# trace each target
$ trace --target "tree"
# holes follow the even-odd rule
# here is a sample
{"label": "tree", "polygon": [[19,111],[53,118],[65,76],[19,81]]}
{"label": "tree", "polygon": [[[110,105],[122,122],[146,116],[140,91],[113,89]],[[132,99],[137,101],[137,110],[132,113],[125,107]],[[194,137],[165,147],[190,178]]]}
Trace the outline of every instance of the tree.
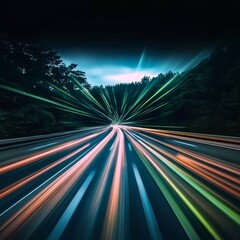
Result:
{"label": "tree", "polygon": [[89,89],[90,87],[86,80],[85,73],[79,70],[76,70],[78,64],[71,64],[67,67],[59,55],[54,51],[50,48],[43,45],[38,44],[26,43],[14,41],[6,41],[0,40],[0,77],[3,79],[12,83],[20,85],[25,88],[30,90],[34,90],[49,83],[65,88],[69,92],[73,93],[76,88],[76,84],[72,80],[73,77],[80,83],[85,87]]}

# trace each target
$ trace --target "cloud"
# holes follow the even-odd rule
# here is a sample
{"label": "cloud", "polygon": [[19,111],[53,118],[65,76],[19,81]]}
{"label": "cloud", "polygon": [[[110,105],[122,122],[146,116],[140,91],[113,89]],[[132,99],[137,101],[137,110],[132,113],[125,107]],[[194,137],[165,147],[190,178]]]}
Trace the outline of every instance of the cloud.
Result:
{"label": "cloud", "polygon": [[159,72],[155,69],[144,69],[137,71],[136,68],[132,68],[124,66],[108,65],[104,65],[106,66],[89,68],[87,72],[87,76],[89,80],[96,85],[103,84],[103,85],[108,84],[110,85],[120,83],[129,83],[139,81],[145,76],[149,76],[152,77],[157,75],[158,73]]}
{"label": "cloud", "polygon": [[133,71],[126,73],[111,74],[107,75],[103,78],[105,82],[110,84],[123,83],[129,83],[139,81],[145,76],[149,76],[152,77],[158,75],[155,73],[151,73],[148,71],[135,71],[131,70]]}

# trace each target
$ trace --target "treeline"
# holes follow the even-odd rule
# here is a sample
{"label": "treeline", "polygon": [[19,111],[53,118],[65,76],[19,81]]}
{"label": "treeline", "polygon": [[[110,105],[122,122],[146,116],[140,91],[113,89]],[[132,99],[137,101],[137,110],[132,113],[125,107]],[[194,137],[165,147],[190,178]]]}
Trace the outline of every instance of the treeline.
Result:
{"label": "treeline", "polygon": [[233,135],[240,136],[240,45],[238,44],[217,49],[207,58],[187,73],[184,77],[186,79],[180,87],[169,97],[170,103],[161,109],[157,122],[163,124],[181,125],[186,126],[186,131],[194,131],[207,133]]}
{"label": "treeline", "polygon": [[[112,86],[92,86],[88,83],[84,72],[77,70],[77,64],[66,65],[58,54],[50,48],[38,44],[26,43],[20,43],[16,41],[0,41],[0,84],[22,92],[20,93],[0,88],[0,138],[7,138],[64,131],[93,125],[111,123],[110,119],[100,116],[97,120],[93,117],[98,114],[94,109],[101,110],[92,100],[89,96],[93,96],[97,103],[105,108],[104,114],[109,114],[114,121],[124,121],[135,125],[170,128],[175,127],[180,130],[217,134],[222,134],[240,136],[240,44],[229,44],[218,48],[208,57],[191,69],[181,73],[168,72],[152,78],[145,76],[141,81],[128,84],[119,84]],[[43,99],[54,101],[72,107],[67,109]],[[35,96],[41,96],[41,100],[24,95],[25,91]],[[77,113],[77,108],[85,114]]]}
{"label": "treeline", "polygon": [[[215,134],[223,134],[236,136],[240,136],[240,45],[238,41],[237,43],[226,44],[216,49],[205,59],[193,68],[181,73],[174,73],[170,71],[165,74],[160,73],[158,76],[151,78],[146,76],[139,82],[127,84],[119,84],[112,87],[117,96],[116,99],[122,99],[126,90],[131,97],[129,99],[129,106],[133,105],[139,95],[145,94],[138,106],[144,105],[140,113],[129,119],[132,124],[170,129],[188,131],[192,131]],[[120,116],[121,114],[121,103],[117,107]],[[93,90],[99,93],[99,87],[94,87]],[[111,89],[112,86],[106,86],[105,89]],[[98,93],[94,93],[97,98]],[[169,81],[171,82],[168,86]]]}
{"label": "treeline", "polygon": [[23,94],[0,89],[0,138],[7,138],[49,133],[70,130],[84,126],[86,126],[85,118],[69,112],[63,111],[46,101],[40,101],[34,98],[24,96],[24,92],[30,93],[35,96],[39,96],[44,99],[61,99],[62,102],[67,100],[63,92],[53,90],[58,88],[63,89],[70,94],[75,94],[77,88],[72,79],[74,79],[87,89],[91,87],[86,78],[85,73],[76,69],[77,64],[71,64],[67,67],[59,55],[54,51],[48,47],[39,44],[27,43],[15,41],[1,40],[0,43],[0,84],[21,91]]}

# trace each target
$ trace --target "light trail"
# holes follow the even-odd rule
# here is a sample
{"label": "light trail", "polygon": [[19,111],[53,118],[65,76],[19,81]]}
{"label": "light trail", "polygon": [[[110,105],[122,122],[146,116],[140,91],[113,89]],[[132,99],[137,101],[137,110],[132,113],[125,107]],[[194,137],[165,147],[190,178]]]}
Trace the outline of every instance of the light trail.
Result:
{"label": "light trail", "polygon": [[113,239],[115,238],[124,239],[123,233],[124,215],[120,213],[124,213],[124,202],[122,202],[124,198],[123,194],[124,194],[123,168],[124,166],[125,157],[124,136],[122,130],[119,128],[117,128],[117,144],[118,150],[116,160],[116,164],[114,172],[113,178],[110,195],[106,217],[104,223],[104,227],[102,235],[102,239]]}
{"label": "light trail", "polygon": [[198,147],[196,145],[184,142],[176,140],[172,140],[174,141],[181,144],[190,146],[194,147]]}
{"label": "light trail", "polygon": [[[177,155],[173,154],[158,147],[146,141],[141,138],[138,139],[140,139],[159,152],[164,155],[170,157],[170,158],[186,168],[191,169],[192,172],[196,173],[203,178],[213,183],[221,189],[222,187],[227,192],[229,192],[234,195],[238,198],[240,198],[239,186],[240,182],[239,178],[230,175],[213,167],[209,167],[208,165],[197,162],[199,161],[194,161],[194,159],[190,158],[178,153]],[[227,167],[223,165],[223,167],[221,164],[217,164],[217,166],[233,173],[237,174],[238,170],[237,168],[234,168],[230,166]],[[173,149],[180,149],[175,147],[168,144],[166,144],[160,141],[156,141],[161,143],[161,144],[169,147]],[[183,151],[180,150],[180,152],[184,152],[189,154],[190,155],[194,156],[199,159],[202,159],[201,156],[196,155],[192,155],[191,152]],[[216,166],[216,164],[212,163],[210,158],[205,160],[208,164],[212,164]]]}
{"label": "light trail", "polygon": [[140,175],[138,170],[135,164],[132,165],[132,166],[137,183],[141,199],[145,215],[148,227],[150,233],[151,239],[155,240],[159,240],[163,239],[163,238],[159,230],[154,213],[149,200],[144,186]]}
{"label": "light trail", "polygon": [[[192,203],[187,200],[183,194],[183,193],[179,191],[178,187],[171,182],[164,171],[159,168],[159,160],[164,163],[163,167],[166,165],[172,169],[175,173],[173,176],[176,174],[182,178],[196,190],[200,194],[206,198],[214,205],[239,226],[240,222],[240,218],[239,211],[238,207],[227,201],[221,196],[220,196],[213,191],[209,189],[201,183],[193,178],[187,173],[165,158],[162,154],[166,155],[172,159],[177,160],[171,152],[164,151],[163,149],[153,145],[151,142],[145,140],[140,137],[136,137],[138,134],[129,132],[129,134],[136,138],[134,141],[132,138],[132,144],[135,141],[135,146],[140,152],[159,172],[169,183],[188,206],[195,215],[202,223],[211,234],[215,238],[221,238],[221,236],[211,227],[210,223],[203,219],[201,214]],[[221,178],[218,179],[220,181],[213,181],[215,180],[211,178],[207,178],[208,181],[220,186],[220,189],[223,189],[239,199],[239,195],[240,191],[239,185],[231,185],[231,187],[223,188],[223,186],[220,182]],[[189,166],[187,163],[185,166],[196,173],[200,176],[202,176],[200,169],[196,171]],[[239,182],[239,178],[232,178],[230,175],[226,178],[234,180],[234,182]],[[154,154],[156,157],[156,161],[148,154]],[[218,171],[218,175],[220,173],[221,177],[228,175]],[[154,149],[158,150],[161,154],[161,155],[157,152]],[[179,163],[181,164],[184,162],[180,161]],[[235,187],[235,191],[231,189]],[[143,140],[146,144],[142,142]]]}
{"label": "light trail", "polygon": [[[16,202],[12,205],[3,211],[0,215],[0,217],[1,217],[13,208],[24,200],[31,195],[41,188],[43,186],[47,184],[53,179],[57,176],[59,176],[63,172],[70,166],[76,163],[84,154],[82,154],[76,158],[71,162],[66,165],[65,167],[61,168],[58,172],[54,174],[49,178],[39,185],[34,189],[28,193],[28,194],[21,198]],[[85,152],[85,153],[86,154],[88,151]],[[24,178],[23,181],[24,183]],[[7,188],[8,190],[8,187]]]}
{"label": "light trail", "polygon": [[86,112],[79,110],[79,108],[75,108],[68,106],[68,105],[57,102],[50,99],[44,98],[40,96],[20,90],[15,88],[0,84],[0,88],[11,92],[17,93],[21,95],[27,96],[31,98],[32,98],[45,102],[49,103],[60,108],[64,111],[71,111],[75,113],[83,116],[92,117],[94,118],[94,116]]}
{"label": "light trail", "polygon": [[47,147],[53,145],[57,144],[57,142],[53,142],[53,143],[46,144],[41,146],[30,149],[30,151],[35,150],[36,150]]}
{"label": "light trail", "polygon": [[78,191],[61,217],[51,233],[48,238],[48,240],[55,240],[60,239],[61,236],[68,224],[70,220],[78,205],[87,189],[95,174],[95,173],[96,172],[92,171]]}
{"label": "light trail", "polygon": [[23,230],[28,223],[35,220],[35,226],[28,230],[25,234],[24,238],[29,238],[34,231],[41,223],[47,216],[51,210],[52,206],[57,205],[61,199],[72,187],[72,186],[89,166],[98,154],[101,149],[112,137],[115,134],[116,130],[112,130],[101,142],[88,153],[78,162],[69,169],[63,174],[56,179],[34,197],[25,205],[19,210],[6,222],[0,227],[1,237],[2,239],[10,237],[17,236],[18,232]]}
{"label": "light trail", "polygon": [[110,171],[112,167],[115,158],[117,154],[119,138],[115,138],[114,142],[111,147],[112,150],[108,158],[104,169],[103,170],[97,185],[94,192],[95,192],[91,205],[87,214],[86,219],[88,223],[86,230],[86,235],[88,239],[90,239],[93,232],[94,226],[96,224],[96,220],[98,216],[100,209],[102,203],[103,205],[103,200],[104,194],[106,191],[106,186],[109,180]]}
{"label": "light trail", "polygon": [[[96,92],[87,90],[73,77],[72,82],[78,89],[73,95],[65,89],[48,82],[46,87],[54,90],[49,98],[44,97],[12,87],[0,84],[1,89],[19,94],[48,103],[60,110],[79,115],[102,125],[102,127],[87,128],[59,142],[49,137],[44,145],[38,140],[21,145],[21,138],[17,144],[10,143],[8,148],[0,147],[5,159],[0,162],[1,183],[5,186],[1,189],[0,239],[7,239],[81,239],[174,239],[238,239],[240,235],[240,182],[239,178],[240,166],[239,159],[240,139],[233,137],[156,129],[150,123],[158,118],[152,115],[172,102],[168,97],[177,89],[195,76],[187,75],[189,67],[195,64],[201,57],[198,56],[187,65],[183,74],[177,74],[162,84],[151,83],[141,86],[136,92],[132,87],[123,86],[101,88]],[[161,128],[179,128],[182,126],[161,126]],[[143,51],[138,67],[140,67],[144,57]],[[14,158],[10,157],[11,151],[16,151]]]}
{"label": "light trail", "polygon": [[178,195],[183,202],[184,202],[194,215],[204,226],[215,239],[221,239],[221,237],[219,234],[204,217],[199,211],[199,210],[183,193],[171,179],[157,163],[157,160],[154,160],[145,150],[142,145],[142,144],[135,143],[135,145],[138,149],[141,154],[149,161],[154,168],[164,179]]}
{"label": "light trail", "polygon": [[0,191],[1,192],[0,194],[1,198],[5,197],[9,194],[15,191],[26,184],[30,182],[36,178],[50,170],[60,164],[72,157],[83,150],[90,145],[88,144],[87,144],[82,147],[62,158],[51,164],[32,174],[27,176],[15,183],[10,185],[4,189]]}
{"label": "light trail", "polygon": [[[206,141],[201,134],[199,140],[195,134],[191,137],[191,133],[186,133],[189,144],[193,142],[197,147],[193,147],[183,144],[179,147],[176,141],[168,141],[173,138],[177,141],[184,141],[182,138],[183,132],[178,135],[171,133],[165,135],[153,129],[140,128],[116,124],[75,140],[67,141],[56,146],[46,146],[47,149],[36,154],[36,159],[20,158],[30,160],[23,164],[27,166],[47,157],[54,160],[41,166],[34,172],[25,176],[24,172],[26,168],[12,167],[3,173],[3,180],[8,173],[23,174],[20,179],[1,190],[1,198],[5,201],[0,218],[1,223],[0,232],[1,239],[14,239],[18,236],[22,236],[22,239],[38,238],[36,234],[42,231],[48,239],[56,239],[69,236],[69,226],[79,229],[81,236],[87,239],[98,237],[105,239],[129,239],[137,235],[137,229],[132,227],[141,217],[141,211],[134,216],[131,209],[138,202],[142,203],[138,207],[142,208],[144,222],[140,222],[140,229],[145,223],[147,231],[144,236],[150,239],[169,239],[174,230],[180,234],[185,234],[190,239],[200,239],[204,236],[220,239],[224,238],[233,239],[238,236],[240,224],[239,193],[239,165],[235,160],[231,161],[206,155],[209,146],[219,152],[225,151],[225,147],[230,145],[229,151],[233,153],[238,152],[238,146],[235,138],[233,143],[221,142],[223,136],[217,141],[216,137],[206,136]],[[66,146],[71,151],[64,156],[54,159],[54,154],[40,155],[53,150],[58,152],[59,145],[64,150]],[[169,214],[176,219],[175,225],[163,226],[158,224],[167,219]],[[87,227],[75,226],[74,222],[84,218]],[[170,208],[167,213],[162,205],[163,197]],[[75,213],[79,207],[84,212],[84,216]],[[60,209],[64,209],[57,219],[53,218]],[[54,172],[46,179],[41,177],[51,171]],[[85,200],[85,195],[88,195],[88,202],[83,205],[79,203]],[[14,166],[16,160],[7,160],[10,166]],[[149,184],[151,177],[158,190]],[[136,191],[140,194],[130,198],[132,191]],[[51,228],[47,228],[45,224],[52,221]],[[29,188],[25,196],[20,192]],[[6,201],[12,198],[16,199],[14,203]],[[206,151],[206,154],[199,153],[199,149]],[[99,230],[98,236],[95,230],[96,226]],[[92,177],[93,170],[95,173],[93,182]],[[97,141],[93,147],[92,140]],[[202,147],[198,148],[198,140]],[[78,146],[72,150],[71,146]],[[79,180],[84,183],[79,185]],[[8,166],[5,161],[4,167]],[[73,239],[78,236],[73,235]],[[178,224],[182,227],[177,228]]]}
{"label": "light trail", "polygon": [[21,160],[14,161],[10,160],[11,161],[5,161],[5,162],[0,164],[1,167],[0,172],[2,174],[6,173],[7,172],[15,170],[18,168],[22,167],[35,161],[37,161],[45,157],[52,155],[56,153],[67,149],[77,145],[81,143],[83,143],[100,135],[101,133],[106,131],[107,130],[103,130],[102,132],[95,134],[90,135],[86,137],[84,137],[78,140],[71,141],[67,143],[61,144],[59,146],[51,148],[51,149],[46,151],[42,151],[42,152],[26,158]]}

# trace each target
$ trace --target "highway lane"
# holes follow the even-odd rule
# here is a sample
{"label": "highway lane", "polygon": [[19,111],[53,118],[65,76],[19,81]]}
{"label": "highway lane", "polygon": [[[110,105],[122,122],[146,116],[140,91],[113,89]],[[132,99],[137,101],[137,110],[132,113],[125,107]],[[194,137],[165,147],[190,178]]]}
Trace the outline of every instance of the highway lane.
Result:
{"label": "highway lane", "polygon": [[155,239],[239,239],[240,233],[240,187],[239,171],[240,141],[236,138],[179,132],[164,131],[120,125],[113,125],[105,127],[88,129],[70,134],[47,137],[0,146],[1,181],[0,232],[0,239]]}

